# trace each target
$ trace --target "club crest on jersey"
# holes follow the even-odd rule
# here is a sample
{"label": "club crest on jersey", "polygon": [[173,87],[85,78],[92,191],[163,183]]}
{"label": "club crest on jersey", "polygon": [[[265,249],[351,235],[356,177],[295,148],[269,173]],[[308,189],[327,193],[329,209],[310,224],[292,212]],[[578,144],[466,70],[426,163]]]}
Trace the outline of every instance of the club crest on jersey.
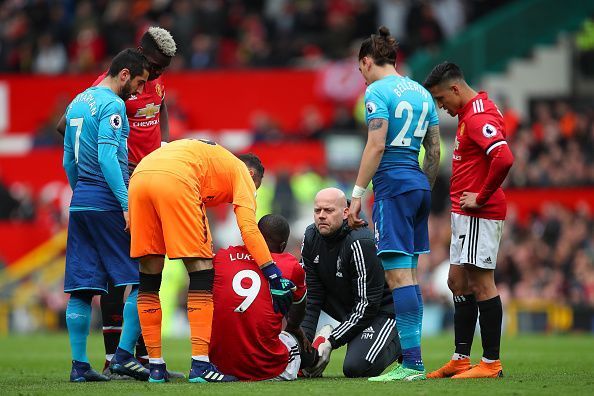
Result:
{"label": "club crest on jersey", "polygon": [[377,106],[375,103],[371,102],[367,102],[366,105],[366,109],[368,114],[373,114],[377,110]]}
{"label": "club crest on jersey", "polygon": [[482,131],[484,136],[488,138],[493,138],[497,133],[497,129],[492,125],[488,123],[486,123],[483,127]]}
{"label": "club crest on jersey", "polygon": [[138,109],[135,115],[135,117],[139,117],[143,116],[146,118],[153,118],[159,113],[160,109],[160,105],[156,105],[153,103],[148,103],[144,108]]}
{"label": "club crest on jersey", "polygon": [[460,136],[464,136],[463,135],[465,131],[465,123],[462,123],[460,126]]}
{"label": "club crest on jersey", "polygon": [[118,114],[112,114],[114,115],[110,116],[110,124],[113,129],[120,129],[122,125],[122,119],[120,115]]}
{"label": "club crest on jersey", "polygon": [[156,84],[155,89],[158,95],[158,96],[162,98],[163,96],[163,88],[161,84]]}

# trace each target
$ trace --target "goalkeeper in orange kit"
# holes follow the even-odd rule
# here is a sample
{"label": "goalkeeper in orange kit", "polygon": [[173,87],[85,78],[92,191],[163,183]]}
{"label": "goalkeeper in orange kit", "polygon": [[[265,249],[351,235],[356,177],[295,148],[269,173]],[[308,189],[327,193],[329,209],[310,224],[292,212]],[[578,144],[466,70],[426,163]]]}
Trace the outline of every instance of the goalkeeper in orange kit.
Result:
{"label": "goalkeeper in orange kit", "polygon": [[258,157],[248,154],[237,157],[218,144],[204,140],[185,139],[170,143],[145,157],[136,168],[130,180],[129,197],[131,241],[131,256],[140,259],[140,282],[138,298],[138,308],[143,336],[149,353],[150,373],[149,382],[166,382],[168,377],[161,347],[161,312],[159,294],[165,253],[172,259],[182,259],[190,278],[188,297],[188,316],[191,332],[192,360],[189,382],[229,382],[238,380],[233,376],[223,374],[209,361],[208,354],[212,325],[213,307],[212,290],[214,274],[212,263],[212,240],[205,208],[226,203],[232,203],[244,244],[269,282],[275,310],[285,314],[292,303],[293,284],[284,278],[272,258],[265,241],[257,226],[256,217],[256,189],[261,185],[264,169]]}

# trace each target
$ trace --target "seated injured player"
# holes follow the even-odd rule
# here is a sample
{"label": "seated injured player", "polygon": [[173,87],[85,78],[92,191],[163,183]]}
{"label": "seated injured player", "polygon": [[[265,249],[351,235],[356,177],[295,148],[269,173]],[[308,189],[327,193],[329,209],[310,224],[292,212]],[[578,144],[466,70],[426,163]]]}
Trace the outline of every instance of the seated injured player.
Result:
{"label": "seated injured player", "polygon": [[317,351],[313,349],[300,328],[305,312],[306,287],[304,270],[293,255],[284,252],[290,232],[289,225],[284,217],[277,215],[266,215],[259,221],[258,226],[272,254],[273,259],[285,277],[297,285],[293,295],[293,304],[288,313],[286,327],[283,332],[283,314],[274,312],[271,294],[264,276],[245,246],[234,246],[219,250],[215,256],[213,262],[215,272],[213,292],[214,305],[213,324],[209,356],[212,362],[224,372],[245,381],[274,380],[295,380],[300,369],[316,366],[318,359]]}

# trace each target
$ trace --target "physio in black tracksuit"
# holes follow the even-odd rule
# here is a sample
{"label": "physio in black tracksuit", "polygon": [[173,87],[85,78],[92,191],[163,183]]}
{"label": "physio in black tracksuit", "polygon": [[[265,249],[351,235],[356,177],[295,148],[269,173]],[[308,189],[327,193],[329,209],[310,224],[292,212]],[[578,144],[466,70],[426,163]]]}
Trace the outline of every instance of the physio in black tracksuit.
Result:
{"label": "physio in black tracksuit", "polygon": [[309,340],[313,340],[321,310],[340,323],[332,332],[329,338],[332,350],[348,344],[343,369],[344,375],[348,377],[361,377],[376,376],[380,374],[401,355],[400,343],[396,332],[392,296],[384,278],[384,272],[376,253],[375,243],[372,232],[368,228],[352,229],[347,224],[347,203],[344,194],[339,189],[332,188],[322,190],[318,193],[314,206],[314,223],[306,229],[302,249],[302,260],[306,273],[306,281],[308,290],[305,317],[302,323],[302,329]]}

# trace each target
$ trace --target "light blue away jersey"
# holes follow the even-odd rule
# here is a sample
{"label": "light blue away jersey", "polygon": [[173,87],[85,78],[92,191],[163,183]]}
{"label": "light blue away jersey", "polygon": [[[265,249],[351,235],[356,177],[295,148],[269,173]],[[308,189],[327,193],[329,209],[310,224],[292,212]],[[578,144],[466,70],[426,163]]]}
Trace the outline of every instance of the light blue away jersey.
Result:
{"label": "light blue away jersey", "polygon": [[127,139],[129,134],[129,128],[124,101],[109,88],[95,85],[76,96],[67,108],[66,117],[66,129],[64,142],[65,162],[73,157],[76,165],[74,171],[68,172],[69,179],[75,178],[76,184],[73,188],[73,195],[71,205],[71,210],[122,210],[122,201],[127,207],[127,196],[117,198],[108,184],[99,162],[99,144],[106,144],[114,146],[121,173],[116,169],[108,177],[123,178],[126,188],[129,180]]}
{"label": "light blue away jersey", "polygon": [[380,118],[388,121],[388,127],[385,150],[377,171],[373,178],[375,199],[389,198],[411,190],[430,190],[429,182],[420,168],[418,160],[419,151],[428,127],[438,125],[438,117],[435,105],[430,93],[421,85],[407,77],[391,75],[374,82],[368,87],[365,94],[366,120],[368,124],[371,120]]}

